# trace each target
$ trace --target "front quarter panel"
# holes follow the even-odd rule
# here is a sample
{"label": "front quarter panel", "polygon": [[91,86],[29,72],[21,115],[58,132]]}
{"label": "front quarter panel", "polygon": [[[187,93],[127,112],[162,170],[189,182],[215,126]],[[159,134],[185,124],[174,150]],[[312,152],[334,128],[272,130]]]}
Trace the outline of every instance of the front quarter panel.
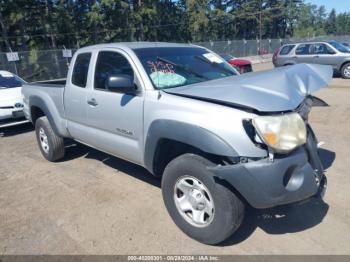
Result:
{"label": "front quarter panel", "polygon": [[[145,166],[149,169],[150,162],[149,159],[153,155],[149,145],[155,145],[154,136],[158,139],[165,138],[181,141],[185,136],[191,145],[200,149],[203,147],[205,152],[224,156],[231,156],[266,157],[268,152],[255,146],[247,135],[242,122],[245,119],[251,119],[256,115],[229,107],[164,93],[161,91],[150,91],[146,93],[145,108],[145,114],[144,125],[145,135],[144,139],[145,143]],[[201,140],[206,138],[206,142]]]}

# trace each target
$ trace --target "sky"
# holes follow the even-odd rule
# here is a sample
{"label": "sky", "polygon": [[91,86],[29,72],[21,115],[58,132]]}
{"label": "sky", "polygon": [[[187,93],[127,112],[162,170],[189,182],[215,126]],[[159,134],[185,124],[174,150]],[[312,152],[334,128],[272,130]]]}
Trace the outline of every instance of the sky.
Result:
{"label": "sky", "polygon": [[318,5],[324,5],[326,8],[328,12],[333,8],[335,8],[337,12],[350,12],[350,0],[307,0],[304,2],[307,2]]}

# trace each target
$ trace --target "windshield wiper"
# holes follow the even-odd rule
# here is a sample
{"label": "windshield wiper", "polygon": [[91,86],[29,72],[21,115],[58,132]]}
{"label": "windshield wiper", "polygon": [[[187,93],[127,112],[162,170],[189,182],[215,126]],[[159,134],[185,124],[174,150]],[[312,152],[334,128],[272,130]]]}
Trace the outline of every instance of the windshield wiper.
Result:
{"label": "windshield wiper", "polygon": [[161,57],[157,57],[157,60],[165,63],[173,65],[173,66],[183,70],[184,71],[191,74],[196,76],[197,77],[202,78],[207,80],[211,80],[209,78],[202,75],[198,73],[193,70],[192,69],[180,64],[173,62]]}

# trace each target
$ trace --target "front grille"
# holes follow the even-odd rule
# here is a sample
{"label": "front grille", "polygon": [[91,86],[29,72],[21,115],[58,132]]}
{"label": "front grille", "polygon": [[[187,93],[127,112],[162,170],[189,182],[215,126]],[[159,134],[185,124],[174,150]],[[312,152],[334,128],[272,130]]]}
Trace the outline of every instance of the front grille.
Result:
{"label": "front grille", "polygon": [[0,107],[0,109],[14,109],[14,106],[2,106],[4,107]]}

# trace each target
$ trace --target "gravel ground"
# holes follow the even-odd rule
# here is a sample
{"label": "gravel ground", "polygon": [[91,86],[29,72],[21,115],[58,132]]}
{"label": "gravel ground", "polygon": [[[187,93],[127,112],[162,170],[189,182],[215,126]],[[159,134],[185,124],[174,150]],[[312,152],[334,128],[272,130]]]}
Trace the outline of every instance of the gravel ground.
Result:
{"label": "gravel ground", "polygon": [[[331,104],[329,108],[315,108],[311,115],[311,123],[320,140],[325,141],[321,154],[326,164],[329,186],[324,202],[316,199],[300,205],[258,211],[254,210],[248,212],[246,221],[240,230],[230,239],[219,246],[207,246],[190,239],[179,230],[171,220],[166,211],[162,200],[159,180],[153,178],[142,168],[73,142],[67,149],[67,155],[64,161],[55,164],[45,161],[40,154],[31,125],[9,128],[4,130],[0,142],[0,254],[350,254],[350,215],[349,211],[350,181],[348,174],[350,163],[347,159],[350,146],[350,80],[335,79],[331,88],[323,90],[316,95]],[[255,65],[256,71],[270,68],[271,64]]]}

